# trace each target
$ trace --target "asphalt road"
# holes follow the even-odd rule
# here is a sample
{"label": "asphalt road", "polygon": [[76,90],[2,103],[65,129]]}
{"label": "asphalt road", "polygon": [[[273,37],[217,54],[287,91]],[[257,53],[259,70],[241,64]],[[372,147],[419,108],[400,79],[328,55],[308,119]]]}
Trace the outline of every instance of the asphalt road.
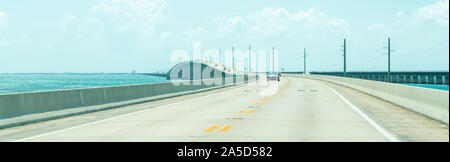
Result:
{"label": "asphalt road", "polygon": [[393,108],[383,101],[364,96],[353,103],[356,92],[334,85],[313,80],[291,77],[282,77],[280,82],[275,81],[254,83],[185,97],[180,97],[175,101],[162,101],[157,104],[152,102],[122,108],[40,123],[0,130],[0,141],[170,141],[293,141],[427,141],[448,141],[448,127],[425,118],[420,118],[417,114],[405,112],[405,118],[409,118],[425,127],[420,129],[407,127],[401,124],[392,124],[391,119],[384,116],[380,117],[373,113],[373,105],[383,105],[378,111],[386,110],[393,113],[405,110]]}

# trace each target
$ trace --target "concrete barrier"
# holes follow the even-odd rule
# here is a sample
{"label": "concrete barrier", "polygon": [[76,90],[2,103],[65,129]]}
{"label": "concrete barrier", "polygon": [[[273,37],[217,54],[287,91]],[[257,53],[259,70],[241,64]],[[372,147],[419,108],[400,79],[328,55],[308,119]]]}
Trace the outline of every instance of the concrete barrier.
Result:
{"label": "concrete barrier", "polygon": [[448,125],[449,123],[449,92],[447,91],[437,90],[425,88],[409,86],[398,84],[351,78],[317,75],[295,75],[296,77],[300,77],[312,79],[325,81],[342,85],[374,96],[403,107],[410,110],[445,124]]}
{"label": "concrete barrier", "polygon": [[[145,98],[151,98],[146,101],[152,101],[161,96],[160,98],[167,98],[172,94],[172,96],[179,96],[185,94],[191,94],[191,92],[203,89],[220,88],[242,83],[246,82],[249,77],[240,76],[236,76],[236,80],[241,82],[229,82],[226,84],[215,85],[217,84],[210,85],[204,84],[201,80],[185,81],[180,82],[178,86],[170,82],[138,85],[114,86],[109,87],[61,90],[38,92],[21,93],[11,94],[4,94],[0,95],[0,128],[4,128],[53,119],[69,116],[68,114],[81,114],[85,112],[97,111],[110,108],[133,104],[133,102],[127,102],[124,104],[109,104]],[[102,106],[93,108],[89,108],[85,110],[79,110],[80,107],[91,107],[96,105],[107,105],[102,108]],[[134,103],[141,103],[145,100],[140,100]],[[36,117],[21,117],[25,116],[29,116],[30,114]],[[254,76],[249,78],[253,80]],[[50,112],[58,112],[56,113],[48,113]],[[44,115],[47,113],[52,115]],[[222,77],[220,81],[222,84]],[[42,114],[40,115],[33,115],[35,114]],[[68,110],[66,113],[64,110]]]}

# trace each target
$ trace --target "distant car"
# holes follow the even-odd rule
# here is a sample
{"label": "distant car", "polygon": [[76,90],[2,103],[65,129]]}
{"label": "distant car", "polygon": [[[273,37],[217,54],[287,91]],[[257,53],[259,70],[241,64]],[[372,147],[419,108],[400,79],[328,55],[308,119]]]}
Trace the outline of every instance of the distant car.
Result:
{"label": "distant car", "polygon": [[267,76],[267,81],[271,80],[275,80],[280,81],[280,76],[282,76],[278,73],[268,73]]}

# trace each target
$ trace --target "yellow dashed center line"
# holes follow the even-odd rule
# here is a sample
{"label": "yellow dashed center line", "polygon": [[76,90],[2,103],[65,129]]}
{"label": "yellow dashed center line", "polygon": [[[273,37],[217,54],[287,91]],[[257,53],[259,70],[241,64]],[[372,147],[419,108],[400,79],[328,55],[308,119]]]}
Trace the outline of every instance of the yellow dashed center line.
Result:
{"label": "yellow dashed center line", "polygon": [[212,126],[209,128],[204,131],[206,132],[210,132],[220,127],[219,125],[216,125]]}
{"label": "yellow dashed center line", "polygon": [[[204,131],[207,132],[211,132],[215,130],[221,126],[219,125],[214,125]],[[222,128],[223,129],[218,130],[218,132],[225,132],[229,130],[232,126],[233,125],[227,125]],[[259,104],[267,104],[266,100],[261,102],[254,102],[252,103],[256,105]],[[285,86],[283,87],[276,93],[277,95],[287,87],[288,86]],[[263,98],[267,99],[271,99],[275,97],[273,96],[266,96]],[[254,110],[250,110],[246,113],[249,114],[253,113],[256,111]],[[245,110],[242,110],[236,113],[241,114],[245,112]],[[288,81],[287,84],[289,84],[289,80],[286,81]],[[255,107],[253,106],[248,106],[251,107]]]}
{"label": "yellow dashed center line", "polygon": [[231,125],[226,125],[226,126],[218,131],[219,132],[225,132],[231,128],[233,126]]}

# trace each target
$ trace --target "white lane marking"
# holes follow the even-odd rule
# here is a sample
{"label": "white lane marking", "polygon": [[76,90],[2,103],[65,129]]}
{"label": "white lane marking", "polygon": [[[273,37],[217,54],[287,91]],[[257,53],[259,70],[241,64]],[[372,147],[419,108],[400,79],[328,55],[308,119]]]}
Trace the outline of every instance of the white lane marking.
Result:
{"label": "white lane marking", "polygon": [[[88,123],[83,124],[78,126],[71,127],[60,130],[55,131],[38,135],[24,138],[12,141],[13,142],[21,142],[37,138],[46,136],[60,133],[74,129],[80,128],[100,123],[112,120],[121,118],[139,113],[142,113],[146,111],[161,109],[162,108],[179,104],[190,101],[194,101],[213,96],[236,90],[237,89],[232,89],[225,91],[216,93],[204,96],[181,101],[165,105],[155,107],[151,108],[152,107],[146,106],[138,107],[137,109],[143,108],[147,108],[148,107],[149,109],[140,110],[135,112],[128,113],[113,117]],[[235,84],[237,85],[242,84],[243,82],[239,83]]]}
{"label": "white lane marking", "polygon": [[400,140],[399,140],[394,136],[386,130],[380,126],[374,121],[369,117],[361,111],[349,101],[339,93],[330,87],[324,84],[322,85],[324,85],[333,92],[337,95],[347,104],[354,110],[359,114],[368,122],[379,132],[386,138],[390,141],[393,142],[400,142]]}

